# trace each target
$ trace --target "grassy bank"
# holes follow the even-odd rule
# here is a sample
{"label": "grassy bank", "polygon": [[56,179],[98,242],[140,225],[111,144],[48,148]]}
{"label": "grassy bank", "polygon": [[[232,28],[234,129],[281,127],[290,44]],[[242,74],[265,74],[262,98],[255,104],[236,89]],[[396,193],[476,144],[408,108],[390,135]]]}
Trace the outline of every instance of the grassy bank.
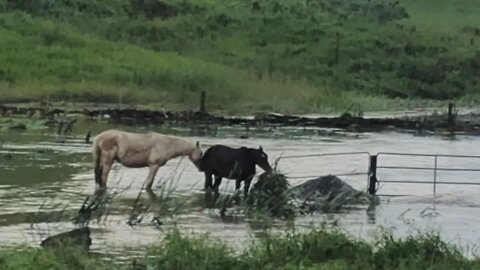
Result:
{"label": "grassy bank", "polygon": [[239,111],[270,110],[285,112],[314,112],[341,111],[358,102],[365,110],[380,110],[437,104],[453,98],[464,104],[479,103],[478,72],[480,68],[480,50],[479,7],[470,0],[450,1],[446,0],[408,1],[287,1],[271,0],[265,1],[145,0],[110,0],[20,1],[0,0],[0,51],[0,101],[59,100],[83,102],[137,103],[180,109],[196,106],[200,90],[208,91],[210,109]]}
{"label": "grassy bank", "polygon": [[265,234],[260,240],[253,242],[243,250],[233,250],[230,246],[204,235],[187,235],[175,230],[170,231],[157,246],[150,247],[143,257],[131,258],[126,257],[126,261],[123,265],[118,263],[118,258],[101,258],[94,256],[89,256],[73,249],[51,250],[43,250],[31,248],[0,250],[0,269],[112,269],[112,260],[116,269],[304,269],[465,269],[480,269],[480,262],[476,260],[468,260],[454,247],[442,241],[435,235],[414,236],[400,240],[395,240],[385,233],[378,241],[372,245],[350,237],[340,232],[334,231],[328,232],[322,229],[314,229],[304,233],[292,232],[283,235]]}

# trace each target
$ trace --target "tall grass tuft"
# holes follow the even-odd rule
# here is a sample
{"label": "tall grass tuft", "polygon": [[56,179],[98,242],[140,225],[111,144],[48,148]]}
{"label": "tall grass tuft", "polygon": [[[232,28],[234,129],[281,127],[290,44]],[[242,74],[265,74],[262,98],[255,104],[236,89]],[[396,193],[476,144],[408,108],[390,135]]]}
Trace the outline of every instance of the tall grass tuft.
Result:
{"label": "tall grass tuft", "polygon": [[235,270],[252,269],[334,269],[342,270],[353,269],[371,270],[384,269],[412,270],[417,269],[479,269],[480,263],[477,259],[467,259],[454,247],[443,241],[436,235],[424,235],[412,236],[406,239],[395,239],[389,235],[381,235],[379,242],[369,243],[353,238],[338,230],[333,231],[322,228],[312,228],[303,232],[289,231],[282,234],[267,232],[259,236],[260,238],[241,248],[231,246],[206,234],[190,234],[173,227],[158,244],[151,246],[143,257],[125,257],[118,261],[91,255],[66,248],[61,250],[28,248],[12,248],[0,250],[0,269],[92,269],[190,269],[194,270],[219,269],[231,269]]}

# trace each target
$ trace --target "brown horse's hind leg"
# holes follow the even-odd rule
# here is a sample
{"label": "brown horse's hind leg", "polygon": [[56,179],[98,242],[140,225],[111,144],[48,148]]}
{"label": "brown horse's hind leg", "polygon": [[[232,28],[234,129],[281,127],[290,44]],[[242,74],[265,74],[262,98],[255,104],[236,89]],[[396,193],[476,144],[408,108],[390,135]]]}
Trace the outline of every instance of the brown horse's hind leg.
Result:
{"label": "brown horse's hind leg", "polygon": [[149,166],[150,170],[145,183],[146,187],[147,190],[151,190],[152,188],[155,177],[158,171],[161,166],[160,164],[155,164],[153,165]]}
{"label": "brown horse's hind leg", "polygon": [[95,149],[96,153],[94,155],[95,160],[94,165],[94,175],[96,184],[100,186],[101,184],[102,171],[101,158],[101,152],[97,146],[97,149]]}
{"label": "brown horse's hind leg", "polygon": [[[94,169],[95,181],[97,185],[101,186],[102,180],[102,172],[103,170],[101,165],[99,164],[97,165],[96,165]],[[99,161],[98,163],[100,163]]]}

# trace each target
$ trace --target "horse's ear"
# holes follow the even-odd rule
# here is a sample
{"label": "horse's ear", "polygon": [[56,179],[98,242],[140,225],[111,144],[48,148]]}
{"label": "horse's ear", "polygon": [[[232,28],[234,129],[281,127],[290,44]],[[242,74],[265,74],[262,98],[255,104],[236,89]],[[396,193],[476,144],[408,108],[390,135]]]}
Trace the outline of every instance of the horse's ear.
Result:
{"label": "horse's ear", "polygon": [[199,148],[200,148],[200,144],[198,140],[196,143],[196,147]]}
{"label": "horse's ear", "polygon": [[263,151],[263,149],[261,145],[259,147],[260,152],[261,151]]}

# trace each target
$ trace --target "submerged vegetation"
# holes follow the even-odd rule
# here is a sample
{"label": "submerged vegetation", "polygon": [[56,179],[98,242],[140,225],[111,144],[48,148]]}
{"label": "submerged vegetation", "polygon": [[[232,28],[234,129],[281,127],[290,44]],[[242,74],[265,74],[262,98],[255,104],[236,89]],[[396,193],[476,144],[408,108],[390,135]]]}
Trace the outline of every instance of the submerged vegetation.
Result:
{"label": "submerged vegetation", "polygon": [[360,1],[270,0],[266,1],[146,0],[99,0],[27,1],[0,0],[0,51],[0,97],[3,101],[56,100],[90,102],[150,103],[159,106],[182,106],[189,108],[196,103],[200,91],[208,91],[209,109],[251,110],[272,109],[285,112],[344,110],[354,103],[361,104],[365,110],[395,108],[409,104],[409,100],[433,100],[460,99],[466,102],[478,101],[478,74],[480,67],[479,7],[468,0],[385,1],[381,0]]}
{"label": "submerged vegetation", "polygon": [[306,232],[297,232],[293,231],[282,234],[267,233],[241,250],[235,250],[227,244],[206,235],[188,235],[174,228],[168,232],[160,244],[148,248],[144,255],[126,255],[123,261],[113,258],[84,253],[73,248],[64,247],[60,250],[53,248],[47,249],[25,248],[0,250],[0,268],[5,270],[14,269],[112,269],[112,260],[116,269],[255,269],[410,269],[480,269],[480,261],[464,258],[455,247],[444,242],[435,234],[412,236],[402,240],[395,239],[388,234],[384,234],[373,244],[355,239],[339,231],[332,231],[325,229],[312,229]]}

